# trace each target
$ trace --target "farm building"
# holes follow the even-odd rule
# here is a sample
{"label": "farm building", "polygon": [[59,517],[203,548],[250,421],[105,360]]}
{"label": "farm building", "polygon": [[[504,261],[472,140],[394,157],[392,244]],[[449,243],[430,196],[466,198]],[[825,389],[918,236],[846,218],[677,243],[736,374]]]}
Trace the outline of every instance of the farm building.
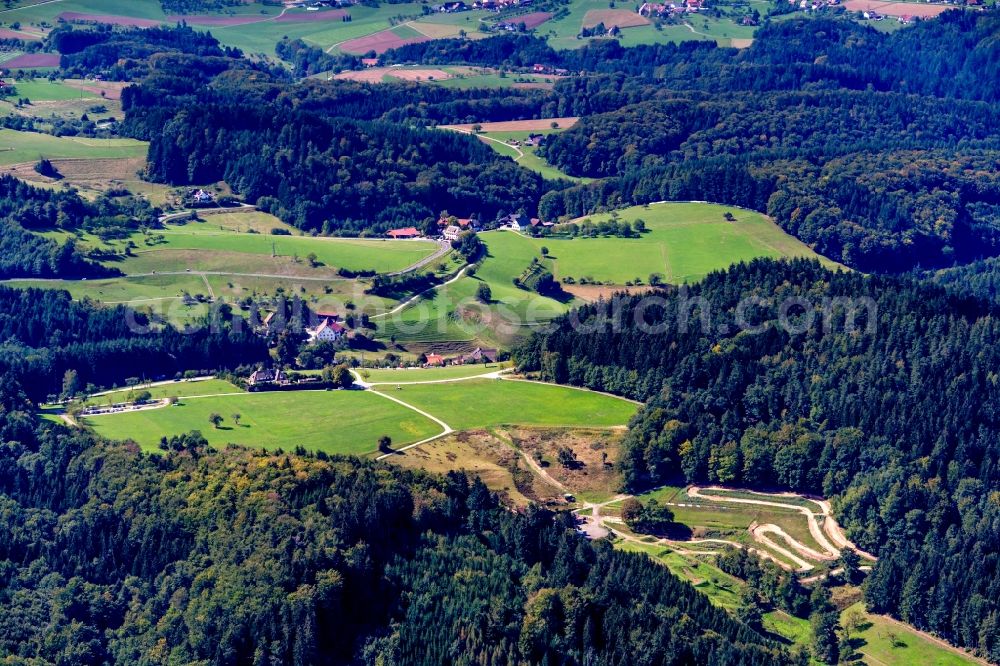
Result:
{"label": "farm building", "polygon": [[341,325],[328,319],[324,319],[317,327],[306,330],[311,342],[333,342],[341,339],[347,330]]}
{"label": "farm building", "polygon": [[443,216],[438,219],[437,226],[440,228],[451,226],[457,226],[464,230],[470,228],[475,229],[477,225],[475,220],[470,218],[458,218],[454,216],[443,217]]}
{"label": "farm building", "polygon": [[446,227],[443,233],[443,236],[445,240],[453,241],[458,239],[462,232],[461,228],[455,225],[451,225]]}
{"label": "farm building", "polygon": [[467,354],[462,355],[457,361],[462,364],[483,363],[492,363],[497,361],[497,350],[479,347]]}
{"label": "farm building", "polygon": [[388,237],[395,239],[400,239],[417,238],[421,236],[421,232],[413,226],[409,227],[390,230],[387,234]]}
{"label": "farm building", "polygon": [[280,368],[259,368],[249,376],[247,382],[249,386],[259,386],[263,384],[278,384],[287,380]]}

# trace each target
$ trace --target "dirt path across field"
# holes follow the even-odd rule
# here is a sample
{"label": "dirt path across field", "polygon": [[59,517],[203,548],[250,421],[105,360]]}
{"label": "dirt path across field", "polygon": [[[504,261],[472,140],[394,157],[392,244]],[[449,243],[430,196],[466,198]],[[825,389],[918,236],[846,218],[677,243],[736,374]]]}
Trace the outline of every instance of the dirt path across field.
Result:
{"label": "dirt path across field", "polygon": [[482,132],[521,131],[529,131],[550,130],[553,122],[557,123],[559,129],[567,129],[573,126],[579,121],[579,117],[560,117],[556,118],[550,118],[504,121],[443,125],[438,126],[439,129],[449,129],[459,131],[471,132],[477,124]]}
{"label": "dirt path across field", "polygon": [[[727,502],[790,509],[796,510],[806,518],[810,534],[824,552],[822,553],[806,546],[784,533],[780,527],[774,526],[772,532],[779,533],[804,557],[816,560],[828,561],[837,559],[840,555],[840,550],[832,545],[820,527],[815,515],[809,508],[776,501],[762,500],[734,497],[724,495],[712,494],[711,491],[726,491],[726,488],[716,487],[700,488],[693,485],[688,491],[689,497],[705,499],[716,502]],[[818,506],[824,519],[829,516],[829,506],[814,500],[810,500]],[[792,494],[781,494],[755,493],[761,495],[768,495],[777,499],[784,497],[800,497]]]}
{"label": "dirt path across field", "polygon": [[776,525],[770,524],[759,525],[753,524],[749,529],[754,539],[793,562],[797,566],[797,570],[803,572],[811,570],[813,565],[767,536],[769,534],[775,534],[782,538],[797,551],[802,552],[803,545],[793,539]]}

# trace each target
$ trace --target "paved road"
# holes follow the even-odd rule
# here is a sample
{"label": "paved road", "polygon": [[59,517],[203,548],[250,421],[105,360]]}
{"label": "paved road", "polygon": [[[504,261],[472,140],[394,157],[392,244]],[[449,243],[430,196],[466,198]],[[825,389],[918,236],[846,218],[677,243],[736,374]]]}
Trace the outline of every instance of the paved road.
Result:
{"label": "paved road", "polygon": [[433,286],[409,297],[400,303],[390,311],[383,313],[372,315],[369,319],[376,319],[390,316],[400,311],[424,295],[436,289],[450,285],[460,279],[466,272],[469,267],[467,264],[452,278],[441,284]]}

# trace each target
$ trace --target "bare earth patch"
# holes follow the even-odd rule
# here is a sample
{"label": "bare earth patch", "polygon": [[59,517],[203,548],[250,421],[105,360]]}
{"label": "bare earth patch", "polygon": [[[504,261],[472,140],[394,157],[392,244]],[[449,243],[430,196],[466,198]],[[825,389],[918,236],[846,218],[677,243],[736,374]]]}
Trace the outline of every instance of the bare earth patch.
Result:
{"label": "bare earth patch", "polygon": [[533,12],[522,16],[513,17],[504,21],[504,23],[510,23],[516,25],[523,23],[527,29],[532,29],[537,27],[552,18],[552,13],[548,12]]}
{"label": "bare earth patch", "polygon": [[654,289],[648,286],[633,287],[600,285],[571,285],[563,284],[562,286],[565,291],[582,300],[588,302],[593,302],[602,299],[609,300],[615,293],[642,294]]}
{"label": "bare earth patch", "polygon": [[64,83],[70,86],[102,97],[106,99],[117,100],[121,98],[121,91],[127,86],[131,84],[127,82],[105,82],[74,80],[65,80]]}
{"label": "bare earth patch", "polygon": [[591,28],[601,23],[607,27],[616,26],[620,28],[624,28],[641,26],[649,24],[649,20],[645,17],[631,11],[615,9],[607,9],[605,10],[588,10],[584,16],[582,27],[587,28]]}
{"label": "bare earth patch", "polygon": [[462,470],[481,479],[490,489],[504,497],[514,505],[523,507],[533,502],[558,502],[559,490],[544,483],[533,474],[515,450],[503,441],[485,430],[476,430],[453,434],[385,459],[388,462],[409,468],[417,468],[441,474],[454,470]]}
{"label": "bare earth patch", "polygon": [[58,67],[60,62],[60,56],[57,54],[41,53],[34,53],[30,54],[23,54],[16,57],[3,63],[3,66],[10,69],[25,68]]}
{"label": "bare earth patch", "polygon": [[872,10],[884,15],[897,17],[905,15],[924,18],[934,17],[954,7],[947,5],[938,5],[897,2],[889,2],[881,0],[847,0],[843,5],[848,11],[861,12]]}
{"label": "bare earth patch", "polygon": [[407,69],[388,67],[379,67],[358,71],[345,71],[335,76],[336,79],[351,80],[372,83],[378,83],[383,81],[385,77],[406,81],[422,81],[435,80],[439,81],[453,78],[452,74],[440,69],[425,68],[415,69]]}
{"label": "bare earth patch", "polygon": [[[549,476],[573,491],[613,495],[620,485],[621,478],[614,468],[614,463],[618,458],[623,431],[552,428],[511,428],[497,432],[510,438],[514,445],[542,466]],[[577,461],[569,465],[560,464],[557,453],[561,449],[569,449]]]}
{"label": "bare earth patch", "polygon": [[[574,126],[580,117],[562,117],[558,118],[537,119],[494,122],[486,122],[478,124],[483,132],[520,131],[531,131],[552,129],[551,124],[556,121],[559,129],[565,129]],[[460,124],[456,125],[444,125],[439,127],[445,129],[471,131],[475,124]]]}
{"label": "bare earth patch", "polygon": [[430,40],[430,37],[417,37],[405,38],[401,37],[390,30],[387,30],[371,35],[346,41],[339,46],[340,50],[346,53],[363,54],[373,51],[378,55],[390,49]]}
{"label": "bare earth patch", "polygon": [[462,26],[450,24],[430,23],[416,21],[409,24],[410,27],[422,34],[432,39],[440,39],[458,36],[459,32],[463,29]]}
{"label": "bare earth patch", "polygon": [[5,28],[0,28],[0,39],[11,39],[32,40],[36,40],[40,39],[40,36],[34,34],[17,31]]}
{"label": "bare earth patch", "polygon": [[145,160],[141,158],[78,159],[55,159],[51,161],[63,178],[57,180],[40,175],[34,169],[34,163],[23,163],[6,166],[0,169],[0,174],[5,175],[9,174],[38,186],[57,188],[64,184],[75,186],[85,198],[92,199],[100,193],[119,186],[124,186],[134,191],[136,185],[142,183],[137,174],[145,167]]}

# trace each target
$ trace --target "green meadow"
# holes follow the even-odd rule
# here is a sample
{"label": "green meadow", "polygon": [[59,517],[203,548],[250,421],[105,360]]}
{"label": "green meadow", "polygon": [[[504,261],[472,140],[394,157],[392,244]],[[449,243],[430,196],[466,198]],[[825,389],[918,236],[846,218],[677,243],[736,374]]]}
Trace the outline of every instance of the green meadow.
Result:
{"label": "green meadow", "polygon": [[185,380],[152,386],[138,385],[113,391],[88,398],[85,403],[89,405],[104,405],[117,402],[132,402],[137,393],[148,392],[152,399],[160,399],[184,396],[205,396],[209,395],[243,393],[242,389],[225,380],[212,378],[193,381]]}
{"label": "green meadow", "polygon": [[[366,454],[376,451],[378,438],[388,434],[396,445],[418,441],[439,433],[440,427],[432,421],[405,407],[367,391],[295,391],[288,392],[237,393],[222,396],[181,398],[178,405],[125,413],[86,417],[85,423],[100,435],[115,440],[132,439],[146,450],[156,451],[161,436],[172,436],[195,430],[200,430],[212,446],[221,447],[231,443],[255,447],[293,449],[298,446],[332,454]],[[214,413],[221,415],[225,421],[216,429],[208,418]],[[232,415],[237,413],[241,414],[238,425]]]}
{"label": "green meadow", "polygon": [[365,369],[360,371],[361,375],[366,382],[373,384],[390,384],[400,382],[420,382],[459,379],[489,374],[510,367],[510,362],[422,368],[407,368]]}
{"label": "green meadow", "polygon": [[[571,301],[561,302],[514,286],[513,279],[521,274],[538,254],[536,249],[526,243],[508,246],[503,243],[508,232],[488,232],[480,235],[487,246],[487,254],[473,277],[466,276],[451,284],[440,287],[403,310],[388,317],[377,320],[380,337],[412,342],[468,341],[478,339],[491,344],[504,344],[539,323],[545,322],[569,310]],[[477,288],[484,282],[491,289],[491,302],[485,305],[476,299]]]}
{"label": "green meadow", "polygon": [[400,399],[441,419],[457,430],[464,430],[503,425],[579,427],[605,427],[624,426],[637,410],[636,404],[610,396],[551,384],[495,379],[485,379],[433,384],[402,385],[398,390],[394,387],[380,387],[376,390]]}
{"label": "green meadow", "polygon": [[7,129],[0,129],[0,165],[7,165],[37,161],[43,157],[50,159],[73,158],[142,158],[146,156],[148,144],[142,141],[121,138],[105,139],[78,137],[58,137],[45,134]]}
{"label": "green meadow", "polygon": [[[127,273],[145,273],[158,268],[162,270],[190,268],[194,270],[225,270],[213,267],[214,253],[245,255],[244,272],[258,272],[259,258],[276,256],[298,258],[304,262],[308,255],[315,254],[318,261],[328,267],[387,272],[401,270],[433,254],[437,246],[430,242],[346,239],[298,236],[281,236],[201,229],[197,223],[178,228],[170,227],[157,233],[163,236],[163,242],[151,247],[144,246],[141,234],[135,241],[141,246],[135,253],[136,257],[126,260],[120,267]],[[194,265],[177,265],[171,260],[165,265],[157,259],[156,255],[166,250],[196,250],[200,256]]]}
{"label": "green meadow", "polygon": [[68,85],[60,81],[51,81],[47,79],[36,78],[29,80],[20,80],[6,79],[15,86],[17,98],[26,98],[33,102],[50,101],[61,101],[83,99],[90,99],[96,103],[101,98],[97,94]]}
{"label": "green meadow", "polygon": [[[541,256],[541,247],[549,248],[549,256],[545,261],[558,279],[572,278],[579,282],[581,278],[618,285],[638,279],[645,283],[651,274],[658,273],[669,283],[679,284],[697,281],[712,271],[726,268],[732,264],[760,257],[816,257],[831,267],[836,264],[822,258],[801,242],[787,234],[765,216],[757,212],[706,203],[660,203],[647,206],[637,206],[618,211],[618,218],[623,221],[643,220],[648,231],[637,238],[602,237],[598,238],[570,238],[557,236],[535,239],[508,232],[489,244],[499,253],[526,252]],[[585,217],[595,223],[610,218],[610,213]],[[729,211],[736,219],[732,223],[723,217]]]}
{"label": "green meadow", "polygon": [[920,634],[907,625],[879,615],[866,613],[863,603],[858,603],[844,610],[841,617],[841,625],[848,626],[854,624],[851,619],[859,617],[860,621],[852,631],[852,641],[864,658],[865,663],[916,666],[964,666],[970,664],[981,664],[986,662],[977,660],[960,650],[932,640]]}

